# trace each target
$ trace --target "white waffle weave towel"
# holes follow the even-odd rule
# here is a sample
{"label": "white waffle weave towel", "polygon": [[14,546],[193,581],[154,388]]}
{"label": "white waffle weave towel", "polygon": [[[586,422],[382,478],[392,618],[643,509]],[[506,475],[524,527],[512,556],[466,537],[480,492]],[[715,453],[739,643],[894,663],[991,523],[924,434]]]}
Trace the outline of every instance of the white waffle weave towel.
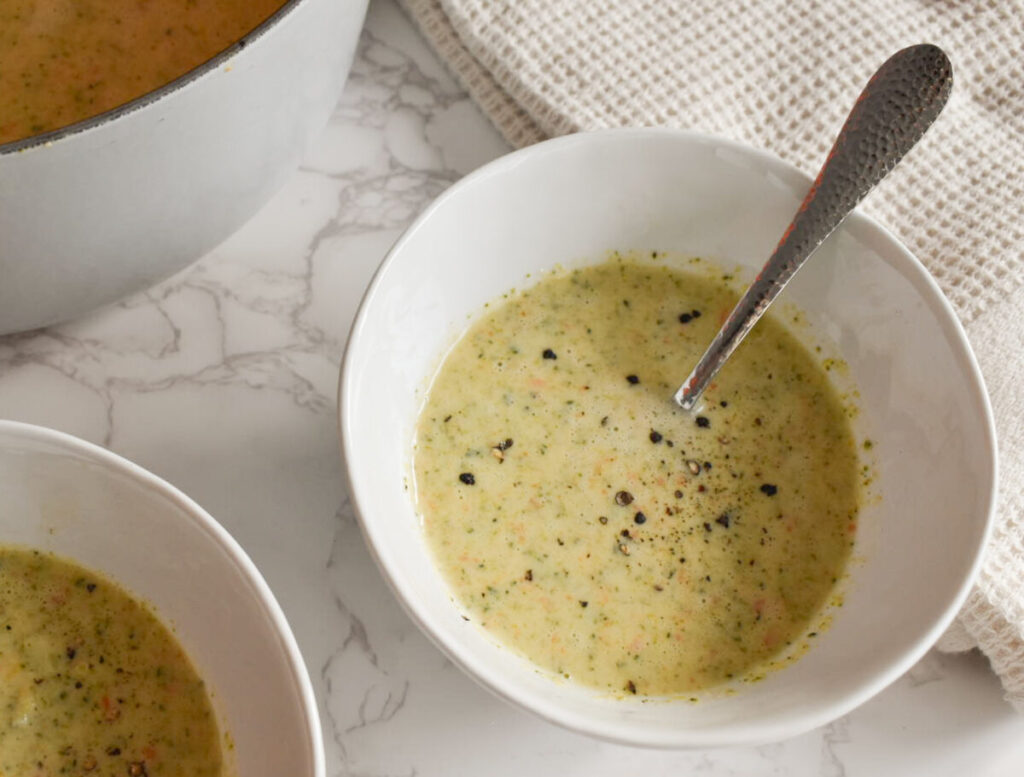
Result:
{"label": "white waffle weave towel", "polygon": [[933,274],[963,321],[984,373],[993,404],[1000,441],[1001,492],[996,529],[976,585],[954,625],[939,643],[942,650],[982,649],[1001,678],[1009,700],[1024,712],[1024,167],[1024,0],[725,0],[401,0],[422,31],[505,138],[515,147],[573,131],[619,126],[669,125],[710,132],[770,151],[814,175],[856,95],[877,66],[897,49],[920,42],[935,42],[951,56],[955,77],[954,96],[926,139],[869,197],[863,209],[891,228]]}

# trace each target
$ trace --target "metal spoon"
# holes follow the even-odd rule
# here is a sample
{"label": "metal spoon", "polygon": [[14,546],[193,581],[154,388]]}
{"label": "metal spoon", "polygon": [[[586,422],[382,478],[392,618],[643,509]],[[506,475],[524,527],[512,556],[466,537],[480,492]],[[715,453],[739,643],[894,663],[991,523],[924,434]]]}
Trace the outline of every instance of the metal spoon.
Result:
{"label": "metal spoon", "polygon": [[798,269],[861,200],[886,175],[919,140],[944,107],[952,87],[952,67],[943,50],[931,44],[920,44],[898,51],[879,68],[858,97],[816,179],[770,258],[728,317],[716,337],[673,398],[685,410],[693,409],[701,393]]}

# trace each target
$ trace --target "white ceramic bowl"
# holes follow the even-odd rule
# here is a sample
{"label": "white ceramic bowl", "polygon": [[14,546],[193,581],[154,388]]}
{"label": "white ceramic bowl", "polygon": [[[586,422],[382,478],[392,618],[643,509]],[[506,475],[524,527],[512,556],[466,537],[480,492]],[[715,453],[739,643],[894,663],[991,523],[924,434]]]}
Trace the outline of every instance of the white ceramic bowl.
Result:
{"label": "white ceramic bowl", "polygon": [[282,8],[262,25],[217,56],[174,81],[123,106],[50,133],[0,145],[0,303],[0,335],[66,320],[165,278],[203,255],[248,220],[283,184],[316,134],[321,131],[339,96],[353,56],[368,0],[282,0]]}
{"label": "white ceramic bowl", "polygon": [[[560,138],[511,154],[477,171],[445,192],[396,243],[366,294],[350,336],[340,387],[340,424],[350,488],[369,545],[387,579],[418,625],[463,669],[497,694],[570,729],[625,743],[671,747],[753,743],[787,738],[839,717],[884,688],[920,658],[948,625],[966,596],[990,527],[996,484],[996,454],[991,412],[975,360],[952,310],[922,265],[878,224],[854,214],[791,283],[782,299],[804,310],[813,335],[835,345],[861,394],[860,429],[875,441],[876,498],[863,509],[843,607],[812,650],[794,664],[734,693],[693,703],[620,701],[544,675],[462,619],[431,560],[412,501],[410,463],[415,420],[429,379],[447,348],[482,306],[544,268],[598,261],[613,249],[673,251],[742,266],[750,276],[764,263],[811,181],[776,158],[720,139],[668,130],[617,130]],[[693,365],[679,364],[680,380]]]}
{"label": "white ceramic bowl", "polygon": [[106,574],[152,606],[161,620],[170,625],[207,685],[223,731],[231,732],[238,774],[247,777],[324,777],[324,756],[317,707],[306,669],[283,613],[257,569],[230,535],[193,501],[167,483],[117,455],[66,434],[27,424],[0,420],[0,542],[49,550]]}

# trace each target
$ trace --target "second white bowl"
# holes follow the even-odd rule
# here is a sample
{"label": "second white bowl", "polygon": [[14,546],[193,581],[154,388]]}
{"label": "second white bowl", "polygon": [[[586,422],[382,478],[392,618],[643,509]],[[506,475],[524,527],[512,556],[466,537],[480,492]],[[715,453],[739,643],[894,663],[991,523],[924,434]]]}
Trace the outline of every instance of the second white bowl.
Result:
{"label": "second white bowl", "polygon": [[0,420],[0,542],[51,551],[104,574],[153,607],[158,617],[171,627],[209,689],[223,732],[231,738],[237,774],[247,777],[324,777],[324,756],[317,707],[306,669],[286,619],[258,570],[228,533],[194,502],[167,483],[113,453],[60,432],[27,424]]}

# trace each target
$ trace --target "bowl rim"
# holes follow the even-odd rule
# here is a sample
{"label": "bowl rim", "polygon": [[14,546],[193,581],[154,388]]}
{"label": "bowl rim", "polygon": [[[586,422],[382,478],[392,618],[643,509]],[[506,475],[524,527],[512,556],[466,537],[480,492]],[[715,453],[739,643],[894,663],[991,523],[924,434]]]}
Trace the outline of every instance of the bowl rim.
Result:
{"label": "bowl rim", "polygon": [[13,440],[44,443],[99,464],[108,471],[125,476],[139,485],[168,501],[227,554],[270,620],[287,660],[287,670],[298,690],[308,739],[308,752],[312,766],[311,777],[325,777],[325,756],[319,712],[308,671],[293,633],[284,613],[267,583],[252,560],[230,533],[196,502],[179,489],[137,464],[105,448],[67,433],[45,426],[0,418],[0,444]]}
{"label": "bowl rim", "polygon": [[965,576],[956,593],[931,627],[896,661],[856,691],[820,709],[787,716],[782,723],[748,725],[736,732],[702,731],[687,736],[688,729],[677,729],[675,737],[643,733],[569,711],[538,698],[493,672],[456,642],[450,643],[414,605],[414,592],[391,568],[383,540],[370,517],[374,512],[372,495],[362,492],[349,463],[358,460],[354,447],[352,395],[357,378],[352,367],[353,355],[365,338],[367,310],[374,304],[390,270],[420,229],[439,210],[483,180],[506,173],[531,157],[571,149],[575,146],[611,142],[639,142],[656,136],[684,143],[712,144],[748,158],[809,187],[813,179],[774,153],[713,134],[666,127],[593,129],[553,138],[511,152],[489,162],[454,183],[431,202],[392,245],[373,276],[358,307],[346,343],[338,384],[338,427],[348,491],[367,548],[397,600],[423,633],[454,663],[483,688],[519,708],[573,731],[618,744],[666,749],[762,744],[792,738],[842,717],[892,684],[923,657],[950,625],[969,594],[980,569],[984,552],[993,531],[998,491],[998,452],[993,412],[980,368],[960,320],[931,273],[889,229],[857,208],[844,222],[845,228],[863,230],[889,250],[937,320],[972,388],[968,397],[981,412],[990,473],[986,491],[984,527]]}
{"label": "bowl rim", "polygon": [[249,48],[294,11],[301,4],[309,3],[314,0],[285,0],[275,11],[257,26],[204,61],[174,79],[117,106],[55,129],[0,144],[0,157],[43,146],[48,147],[65,139],[99,127],[142,109],[185,87],[206,75]]}

